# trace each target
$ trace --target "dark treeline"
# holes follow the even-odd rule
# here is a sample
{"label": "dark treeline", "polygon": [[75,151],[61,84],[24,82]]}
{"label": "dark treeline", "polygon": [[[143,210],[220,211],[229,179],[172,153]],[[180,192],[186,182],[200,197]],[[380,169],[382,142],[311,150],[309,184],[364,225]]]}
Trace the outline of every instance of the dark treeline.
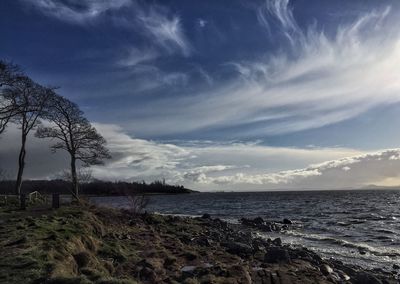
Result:
{"label": "dark treeline", "polygon": [[[160,181],[156,181],[151,183],[139,182],[122,182],[92,181],[92,182],[80,184],[80,193],[87,195],[115,195],[113,196],[121,195],[144,194],[172,194],[189,193],[192,191],[179,185],[169,185]],[[22,186],[21,192],[27,194],[36,191],[40,192],[42,194],[49,194],[53,193],[70,194],[71,182],[59,179],[60,180],[25,180]],[[0,181],[0,194],[14,194],[15,181]]]}

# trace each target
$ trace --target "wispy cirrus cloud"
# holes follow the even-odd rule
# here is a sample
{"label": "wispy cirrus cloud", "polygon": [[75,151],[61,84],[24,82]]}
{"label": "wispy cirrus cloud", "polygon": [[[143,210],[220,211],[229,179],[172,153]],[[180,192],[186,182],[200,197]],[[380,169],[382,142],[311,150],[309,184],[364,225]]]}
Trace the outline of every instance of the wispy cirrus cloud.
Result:
{"label": "wispy cirrus cloud", "polygon": [[146,63],[155,59],[159,57],[160,55],[156,50],[152,49],[143,49],[143,50],[133,47],[126,51],[127,55],[125,55],[123,59],[119,60],[118,63],[120,66],[131,67],[138,66],[136,65],[141,64]]}
{"label": "wispy cirrus cloud", "polygon": [[137,18],[139,22],[143,27],[146,34],[156,42],[160,46],[166,50],[171,53],[175,52],[178,49],[184,56],[188,56],[192,53],[192,48],[187,39],[184,33],[182,26],[180,17],[177,15],[170,15],[168,10],[163,7],[153,6],[147,12],[143,11],[139,13]]}
{"label": "wispy cirrus cloud", "polygon": [[[207,129],[228,129],[232,127],[240,128],[235,137],[275,135],[317,128],[350,119],[379,106],[400,102],[399,66],[400,62],[400,34],[395,24],[398,20],[396,12],[387,7],[360,14],[352,21],[338,23],[335,32],[327,33],[318,22],[305,28],[299,26],[296,22],[289,1],[279,0],[265,2],[257,11],[260,23],[268,29],[283,35],[289,44],[282,47],[279,52],[272,53],[267,51],[255,60],[238,60],[229,62],[220,68],[230,68],[235,72],[230,81],[221,82],[205,92],[201,91],[189,97],[183,97],[180,101],[165,99],[151,102],[151,109],[156,109],[163,121],[158,128],[156,123],[146,123],[146,129],[134,129],[145,134],[182,133]],[[173,106],[176,110],[173,115],[162,111]],[[149,118],[144,115],[135,119],[148,122]],[[152,118],[159,120],[158,115]],[[279,29],[271,28],[279,25]]]}
{"label": "wispy cirrus cloud", "polygon": [[266,29],[270,36],[272,36],[272,31],[273,27],[277,27],[279,31],[283,33],[287,38],[291,44],[295,43],[295,38],[301,36],[303,32],[302,31],[294,18],[292,10],[289,0],[266,0],[264,4],[259,7],[256,12],[257,19],[262,26]]}
{"label": "wispy cirrus cloud", "polygon": [[19,0],[24,3],[28,4],[45,14],[59,19],[60,20],[78,24],[82,24],[88,21],[96,18],[108,11],[115,10],[128,6],[132,4],[132,0],[115,0],[111,1],[103,0],[69,0],[65,1],[61,0]]}
{"label": "wispy cirrus cloud", "polygon": [[[133,44],[131,50],[123,62],[118,62],[124,65],[133,66],[140,62],[143,62],[155,59],[162,55],[162,52],[157,51],[157,48],[169,54],[176,53],[188,56],[192,53],[193,49],[185,35],[181,19],[179,16],[171,12],[167,7],[150,3],[143,3],[133,0],[115,0],[111,1],[101,0],[69,0],[65,1],[61,0],[18,0],[21,2],[34,8],[44,14],[62,21],[79,25],[83,25],[102,17],[109,19],[111,23],[130,29],[134,32],[140,33],[145,37],[149,39],[148,45],[153,45],[153,48],[141,49]],[[115,11],[114,15],[109,13]]]}

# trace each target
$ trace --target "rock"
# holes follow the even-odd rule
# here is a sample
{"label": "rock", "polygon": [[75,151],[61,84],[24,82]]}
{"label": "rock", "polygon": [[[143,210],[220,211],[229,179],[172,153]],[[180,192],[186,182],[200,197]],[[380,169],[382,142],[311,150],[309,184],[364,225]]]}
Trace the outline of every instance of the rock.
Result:
{"label": "rock", "polygon": [[342,280],[338,274],[334,272],[330,274],[329,274],[328,278],[331,282],[335,283],[339,283],[343,281]]}
{"label": "rock", "polygon": [[292,259],[297,258],[305,260],[313,264],[318,266],[320,265],[322,261],[321,257],[314,253],[310,251],[305,248],[300,248],[296,249],[290,249],[289,252]]}
{"label": "rock", "polygon": [[365,255],[367,253],[367,249],[363,247],[358,247],[358,250],[361,255]]}
{"label": "rock", "polygon": [[326,264],[324,264],[320,266],[320,270],[324,275],[328,275],[332,273],[333,273],[333,269],[328,265]]}
{"label": "rock", "polygon": [[241,224],[254,228],[256,228],[259,230],[266,232],[277,231],[281,231],[283,227],[273,222],[268,222],[264,220],[260,217],[258,217],[254,219],[241,218],[240,220]]}
{"label": "rock", "polygon": [[207,213],[206,213],[204,214],[203,214],[201,218],[204,219],[211,219],[211,215]]}
{"label": "rock", "polygon": [[227,248],[227,252],[229,252],[229,253],[241,256],[248,256],[252,254],[253,252],[253,251],[252,247],[246,244],[238,242],[225,242],[227,243],[223,243],[222,245]]}
{"label": "rock", "polygon": [[273,245],[278,246],[282,246],[282,240],[279,238],[277,238],[273,240],[272,243]]}
{"label": "rock", "polygon": [[270,230],[273,231],[279,231],[280,229],[275,223],[271,223],[269,226]]}
{"label": "rock", "polygon": [[350,280],[350,276],[345,273],[346,272],[341,271],[337,271],[338,274],[340,278],[346,281],[349,281]]}
{"label": "rock", "polygon": [[241,224],[250,226],[252,225],[252,221],[251,219],[245,218],[244,217],[239,220]]}
{"label": "rock", "polygon": [[287,224],[288,225],[293,224],[293,223],[290,219],[284,218],[283,220],[283,224]]}
{"label": "rock", "polygon": [[261,225],[259,224],[264,224],[264,220],[260,217],[257,217],[251,221],[255,224]]}
{"label": "rock", "polygon": [[262,250],[267,247],[269,247],[269,243],[263,239],[261,238],[255,238],[253,239],[252,240],[252,244],[253,248],[257,251]]}
{"label": "rock", "polygon": [[196,266],[185,266],[181,268],[181,272],[193,272],[196,268]]}
{"label": "rock", "polygon": [[400,269],[400,266],[397,264],[393,264],[392,268],[397,270]]}
{"label": "rock", "polygon": [[381,281],[373,275],[369,273],[362,271],[361,272],[357,272],[359,273],[355,276],[354,283],[357,284],[382,284],[382,281]]}
{"label": "rock", "polygon": [[228,228],[229,227],[227,222],[224,221],[218,218],[214,218],[216,219],[210,219],[210,223],[212,226],[213,227],[217,229],[222,231],[226,231]]}
{"label": "rock", "polygon": [[195,239],[195,243],[201,246],[210,246],[211,244],[210,240],[206,237],[204,236],[200,236],[202,237],[199,237]]}
{"label": "rock", "polygon": [[264,260],[265,262],[270,263],[290,263],[291,261],[291,259],[289,254],[287,250],[281,247],[271,247],[267,252],[265,255]]}
{"label": "rock", "polygon": [[243,225],[245,225],[253,227],[258,227],[256,226],[261,225],[265,223],[263,219],[260,217],[256,217],[255,219],[241,218],[240,221]]}
{"label": "rock", "polygon": [[185,260],[191,261],[195,260],[197,257],[198,256],[194,253],[189,251],[183,254],[183,256],[187,259]]}
{"label": "rock", "polygon": [[228,268],[228,272],[229,276],[236,280],[239,283],[248,284],[246,283],[250,284],[252,283],[250,274],[247,268],[249,268],[241,265],[235,265]]}

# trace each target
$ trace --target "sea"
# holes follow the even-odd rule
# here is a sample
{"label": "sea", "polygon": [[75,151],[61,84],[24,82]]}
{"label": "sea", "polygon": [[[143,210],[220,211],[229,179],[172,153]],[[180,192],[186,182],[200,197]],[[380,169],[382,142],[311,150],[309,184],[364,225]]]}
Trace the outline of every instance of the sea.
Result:
{"label": "sea", "polygon": [[[293,225],[289,230],[279,233],[270,233],[254,232],[262,237],[269,238],[280,237],[283,242],[296,246],[304,246],[316,252],[324,258],[332,258],[371,269],[380,268],[388,271],[392,270],[393,264],[400,264],[400,190],[337,190],[335,191],[253,192],[196,193],[176,195],[155,195],[150,197],[146,210],[162,214],[169,214],[187,216],[200,216],[207,213],[216,218],[220,218],[232,223],[238,223],[239,219],[243,217],[250,218],[261,217],[269,221],[282,221],[284,217],[293,220]],[[128,207],[129,203],[125,197],[94,197],[93,202],[102,205],[117,207]]]}

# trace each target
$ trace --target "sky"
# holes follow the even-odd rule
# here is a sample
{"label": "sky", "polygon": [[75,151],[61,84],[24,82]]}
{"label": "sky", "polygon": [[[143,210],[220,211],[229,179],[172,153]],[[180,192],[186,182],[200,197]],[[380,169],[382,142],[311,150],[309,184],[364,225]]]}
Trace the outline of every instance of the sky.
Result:
{"label": "sky", "polygon": [[[91,168],[95,177],[108,180],[146,180],[164,179],[171,184],[181,184],[196,190],[276,190],[361,188],[372,184],[386,186],[400,185],[400,115],[400,16],[400,3],[396,1],[353,0],[252,0],[191,1],[177,0],[152,1],[120,0],[2,0],[0,4],[0,59],[10,60],[22,66],[28,75],[41,84],[60,87],[58,93],[79,104],[87,117],[107,140],[113,158],[103,166]],[[37,139],[31,136],[27,154],[26,179],[55,178],[69,165],[65,153],[50,154],[51,141]],[[11,178],[16,172],[19,133],[16,126],[12,125],[0,138],[0,168],[5,169]]]}

